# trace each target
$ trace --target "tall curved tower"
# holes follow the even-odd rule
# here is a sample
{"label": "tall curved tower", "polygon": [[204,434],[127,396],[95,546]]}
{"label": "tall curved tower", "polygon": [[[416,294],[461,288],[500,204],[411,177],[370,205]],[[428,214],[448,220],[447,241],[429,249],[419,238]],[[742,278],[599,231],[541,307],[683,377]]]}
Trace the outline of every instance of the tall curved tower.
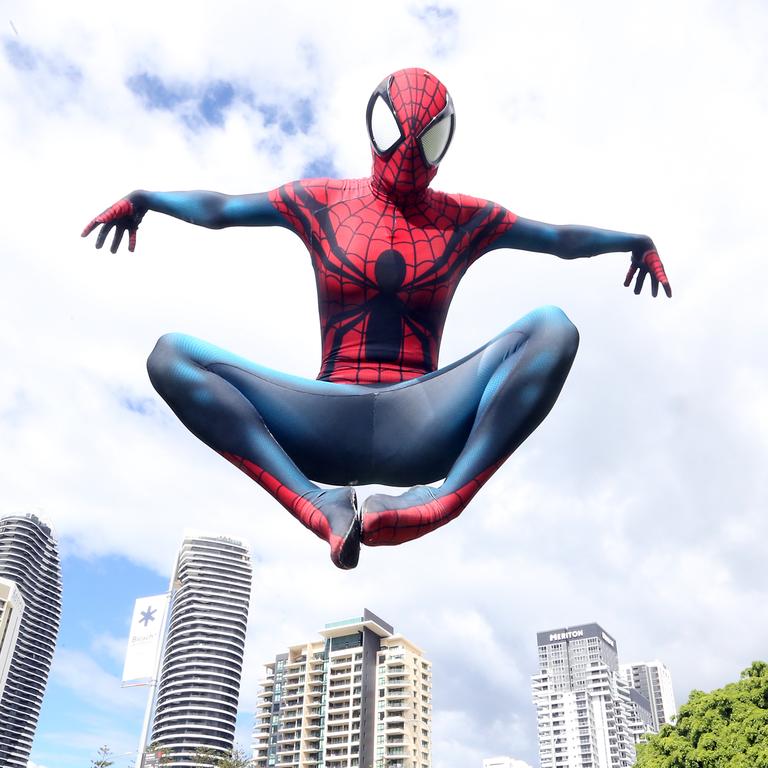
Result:
{"label": "tall curved tower", "polygon": [[24,612],[20,623],[18,636],[0,706],[0,765],[9,768],[26,768],[30,753],[57,639],[61,612],[61,569],[57,546],[50,528],[35,516],[28,514],[7,516],[0,519],[0,577],[14,581],[24,600]]}
{"label": "tall curved tower", "polygon": [[195,753],[201,748],[225,752],[233,747],[251,584],[252,572],[248,548],[238,540],[212,535],[196,535],[185,538],[177,560],[173,581],[173,597],[150,742],[166,755],[167,765],[188,768],[196,764]]}

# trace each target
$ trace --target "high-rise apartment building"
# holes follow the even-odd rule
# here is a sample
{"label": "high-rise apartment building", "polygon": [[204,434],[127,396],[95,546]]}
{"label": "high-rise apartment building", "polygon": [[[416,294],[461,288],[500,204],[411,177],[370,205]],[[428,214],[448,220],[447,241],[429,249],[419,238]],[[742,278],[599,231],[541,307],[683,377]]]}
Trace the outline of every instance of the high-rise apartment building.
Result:
{"label": "high-rise apartment building", "polygon": [[657,732],[666,723],[671,723],[677,712],[670,671],[661,661],[654,661],[624,664],[620,664],[620,671],[629,685],[640,692],[644,698],[650,702],[653,721],[653,730]]}
{"label": "high-rise apartment building", "polygon": [[24,609],[0,704],[0,765],[4,768],[26,768],[37,724],[58,634],[61,610],[61,570],[57,546],[50,528],[35,516],[29,514],[8,516],[0,519],[0,576],[15,583],[24,601]]}
{"label": "high-rise apartment building", "polygon": [[431,663],[425,659],[422,650],[400,634],[395,634],[392,626],[366,609],[363,616],[327,624],[320,634],[321,639],[292,646],[267,665],[267,677],[263,680],[254,729],[253,754],[256,768],[431,768]]}
{"label": "high-rise apartment building", "polygon": [[176,562],[172,580],[173,594],[161,668],[150,743],[163,752],[166,766],[188,768],[199,763],[194,759],[199,749],[208,749],[223,753],[233,747],[252,577],[249,551],[241,541],[220,536],[199,534],[186,536]]}
{"label": "high-rise apartment building", "polygon": [[624,676],[620,674],[616,642],[599,624],[592,623],[537,633],[539,670],[533,678],[533,696],[537,711],[540,762],[541,768],[628,768],[635,763],[635,744],[643,734],[654,729],[650,703],[638,690],[629,686]]}
{"label": "high-rise apartment building", "polygon": [[483,759],[482,768],[531,768],[527,762],[507,756],[497,756],[495,757],[487,758]]}
{"label": "high-rise apartment building", "polygon": [[24,608],[24,602],[20,591],[14,582],[4,578],[0,578],[0,700],[2,700],[4,690],[19,631]]}

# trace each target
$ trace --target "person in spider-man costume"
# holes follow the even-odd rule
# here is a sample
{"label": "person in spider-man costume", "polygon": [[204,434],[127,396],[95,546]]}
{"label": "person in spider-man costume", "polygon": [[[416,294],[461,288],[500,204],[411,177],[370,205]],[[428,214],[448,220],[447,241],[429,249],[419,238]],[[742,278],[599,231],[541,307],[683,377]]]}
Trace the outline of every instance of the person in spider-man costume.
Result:
{"label": "person in spider-man costume", "polygon": [[[373,157],[372,176],[357,180],[314,179],[294,181],[268,192],[233,196],[203,191],[161,193],[135,190],[87,225],[83,237],[102,224],[95,246],[100,249],[113,228],[112,253],[126,232],[133,252],[137,229],[147,211],[160,212],[207,228],[280,225],[299,235],[309,251],[317,282],[323,359],[318,381],[306,380],[269,369],[200,340],[182,334],[163,335],[147,360],[152,384],[190,431],[259,483],[307,527],[330,544],[333,563],[350,569],[358,563],[360,545],[394,545],[422,536],[458,516],[481,487],[548,414],[559,394],[578,348],[578,331],[559,308],[545,306],[526,315],[479,349],[451,365],[438,370],[438,351],[448,308],[460,279],[475,260],[492,249],[511,248],[548,253],[568,260],[611,252],[632,253],[626,287],[637,272],[636,295],[649,274],[654,297],[661,283],[668,297],[672,292],[656,249],[649,237],[580,226],[555,226],[521,218],[495,203],[461,194],[447,194],[429,188],[455,131],[454,106],[444,85],[428,71],[412,68],[392,73],[374,90],[366,112]],[[358,507],[353,485],[373,483],[410,488],[400,495],[374,494]]]}

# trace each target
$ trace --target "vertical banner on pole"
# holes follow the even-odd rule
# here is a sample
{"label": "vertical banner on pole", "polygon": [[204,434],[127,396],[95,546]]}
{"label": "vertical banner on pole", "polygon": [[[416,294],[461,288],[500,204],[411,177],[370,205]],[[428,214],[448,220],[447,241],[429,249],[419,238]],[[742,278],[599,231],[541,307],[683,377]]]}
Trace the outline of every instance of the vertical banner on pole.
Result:
{"label": "vertical banner on pole", "polygon": [[163,632],[168,601],[168,594],[136,599],[132,618],[122,679],[122,686],[151,685],[157,672],[158,656],[163,637]]}

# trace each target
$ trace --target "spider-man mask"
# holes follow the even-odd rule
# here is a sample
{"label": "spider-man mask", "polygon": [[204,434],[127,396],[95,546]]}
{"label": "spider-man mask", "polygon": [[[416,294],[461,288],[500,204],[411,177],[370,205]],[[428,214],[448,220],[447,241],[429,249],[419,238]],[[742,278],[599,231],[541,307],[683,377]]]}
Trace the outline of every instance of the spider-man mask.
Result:
{"label": "spider-man mask", "polygon": [[409,68],[391,74],[375,89],[368,104],[366,116],[373,157],[373,186],[388,196],[400,199],[416,197],[423,193],[436,174],[438,165],[447,150],[454,132],[455,115],[452,101],[444,85],[431,73],[419,68]]}

